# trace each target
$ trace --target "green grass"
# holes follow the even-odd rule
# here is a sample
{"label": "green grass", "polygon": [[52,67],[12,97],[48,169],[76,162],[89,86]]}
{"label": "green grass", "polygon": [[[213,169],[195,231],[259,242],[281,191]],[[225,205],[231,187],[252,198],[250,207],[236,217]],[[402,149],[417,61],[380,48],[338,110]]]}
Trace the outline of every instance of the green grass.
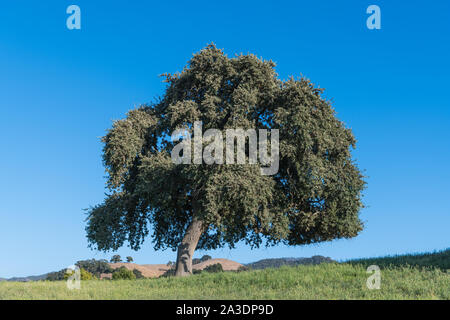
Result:
{"label": "green grass", "polygon": [[64,281],[50,282],[46,281],[22,283],[6,282],[0,282],[0,299],[450,299],[450,274],[437,268],[401,267],[386,267],[381,272],[381,288],[377,290],[369,290],[366,286],[366,281],[369,276],[364,265],[344,263],[345,264],[332,263],[312,266],[282,267],[277,269],[270,269],[242,272],[227,272],[211,274],[205,273],[185,278],[168,278],[133,280],[103,281],[96,280],[82,281],[80,290],[68,290]]}
{"label": "green grass", "polygon": [[422,253],[399,255],[375,258],[359,259],[347,261],[347,263],[358,265],[358,264],[366,266],[373,265],[377,265],[381,268],[400,266],[408,266],[427,267],[431,267],[440,269],[444,271],[450,269],[450,248],[441,251],[437,251],[430,253]]}

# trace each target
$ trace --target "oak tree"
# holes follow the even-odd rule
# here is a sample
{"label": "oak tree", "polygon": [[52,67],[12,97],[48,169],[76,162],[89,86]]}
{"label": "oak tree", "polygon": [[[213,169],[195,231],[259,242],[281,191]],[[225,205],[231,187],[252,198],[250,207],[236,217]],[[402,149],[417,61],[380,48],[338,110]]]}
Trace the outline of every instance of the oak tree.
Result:
{"label": "oak tree", "polygon": [[[284,244],[295,246],[353,237],[361,231],[363,226],[358,214],[362,208],[361,193],[365,184],[362,174],[352,158],[351,151],[356,141],[351,131],[337,118],[329,100],[324,97],[323,91],[304,77],[279,80],[273,61],[261,59],[251,54],[229,57],[213,45],[209,45],[193,56],[181,73],[164,75],[167,86],[159,100],[128,112],[124,119],[115,121],[104,137],[103,160],[106,169],[108,193],[104,202],[89,209],[86,230],[90,246],[100,250],[116,250],[128,241],[130,247],[138,251],[149,232],[156,250],[169,248],[177,251],[176,276],[192,274],[192,258],[195,249],[209,250],[225,246],[234,247],[237,242],[242,241],[251,246]],[[175,164],[170,157],[175,144],[169,137],[175,130],[184,128],[189,131],[195,121],[202,121],[203,130],[214,129],[224,130],[233,128],[279,130],[279,171],[273,175],[261,175],[259,164]]]}
{"label": "oak tree", "polygon": [[110,260],[111,263],[117,263],[122,262],[121,256],[119,255],[114,255]]}

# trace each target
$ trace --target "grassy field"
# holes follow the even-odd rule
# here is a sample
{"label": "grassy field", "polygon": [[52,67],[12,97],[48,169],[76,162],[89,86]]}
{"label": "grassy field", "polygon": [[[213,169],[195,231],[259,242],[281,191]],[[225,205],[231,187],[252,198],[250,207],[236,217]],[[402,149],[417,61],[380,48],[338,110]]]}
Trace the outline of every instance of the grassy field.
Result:
{"label": "grassy field", "polygon": [[381,268],[400,266],[406,266],[429,267],[438,268],[444,271],[446,270],[450,270],[450,248],[445,250],[428,253],[423,253],[400,255],[390,256],[377,258],[359,259],[347,261],[348,263],[355,264],[360,264],[366,266],[373,265],[377,265]]}
{"label": "grassy field", "polygon": [[[437,259],[436,254],[448,259],[448,250],[433,254],[436,265],[406,266],[404,260],[384,260],[392,257],[369,260],[352,261],[348,263],[334,263],[309,266],[285,267],[243,272],[204,273],[185,278],[165,278],[134,280],[102,281],[96,280],[82,281],[80,290],[68,290],[65,282],[58,281],[54,282],[44,281],[23,283],[11,282],[0,282],[0,299],[446,299],[450,299],[450,273],[442,268],[442,259]],[[371,275],[366,273],[366,266],[375,261],[381,266],[381,289],[369,290],[366,285],[367,278]],[[421,260],[424,255],[415,255],[416,260]],[[409,257],[408,264],[414,264],[411,259]]]}

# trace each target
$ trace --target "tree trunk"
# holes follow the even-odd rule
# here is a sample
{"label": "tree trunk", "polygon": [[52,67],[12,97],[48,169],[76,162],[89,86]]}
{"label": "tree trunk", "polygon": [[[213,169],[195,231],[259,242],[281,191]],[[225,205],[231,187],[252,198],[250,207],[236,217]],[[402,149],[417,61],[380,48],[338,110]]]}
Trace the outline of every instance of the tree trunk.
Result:
{"label": "tree trunk", "polygon": [[176,267],[175,276],[187,276],[192,274],[192,258],[196,247],[203,231],[203,221],[199,220],[194,216],[193,220],[187,229],[184,237],[181,243],[178,248]]}

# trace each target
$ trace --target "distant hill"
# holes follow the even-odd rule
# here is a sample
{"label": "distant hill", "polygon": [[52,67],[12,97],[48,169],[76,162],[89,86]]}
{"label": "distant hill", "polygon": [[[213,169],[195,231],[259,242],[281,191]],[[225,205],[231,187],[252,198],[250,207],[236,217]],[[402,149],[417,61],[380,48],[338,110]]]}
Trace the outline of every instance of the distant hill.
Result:
{"label": "distant hill", "polygon": [[47,274],[43,274],[43,275],[32,276],[24,277],[13,277],[8,279],[0,278],[0,281],[7,281],[20,282],[37,281],[41,280],[45,280],[47,276]]}
{"label": "distant hill", "polygon": [[295,258],[291,257],[283,258],[263,259],[252,263],[246,264],[246,266],[254,269],[277,268],[285,265],[289,266],[304,265],[314,265],[324,263],[330,263],[335,261],[328,257],[320,256],[314,256],[310,258]]}

